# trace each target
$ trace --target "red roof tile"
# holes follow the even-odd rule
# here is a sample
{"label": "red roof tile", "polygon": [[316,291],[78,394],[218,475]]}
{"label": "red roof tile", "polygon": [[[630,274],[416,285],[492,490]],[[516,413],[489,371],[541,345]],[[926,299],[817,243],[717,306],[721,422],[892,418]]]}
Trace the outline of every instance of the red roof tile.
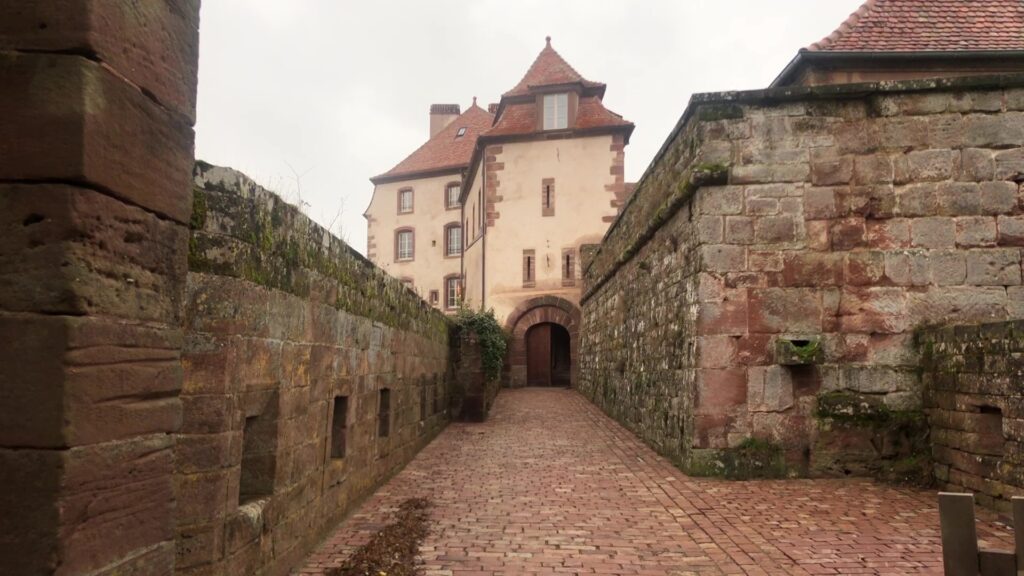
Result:
{"label": "red roof tile", "polygon": [[868,0],[832,34],[807,48],[812,51],[852,51],[875,52],[1024,50],[1024,3],[1020,0]]}
{"label": "red roof tile", "polygon": [[[468,166],[478,137],[482,133],[490,128],[494,119],[493,115],[479,107],[474,101],[473,105],[419,148],[390,170],[371,179],[371,181],[400,179],[401,177],[448,169],[456,170]],[[465,135],[456,137],[460,128],[466,128]]]}
{"label": "red roof tile", "polygon": [[[507,105],[494,127],[482,134],[488,137],[494,136],[523,135],[538,132],[537,107],[536,103],[532,101],[527,103],[515,103]],[[634,125],[606,108],[598,97],[580,97],[578,110],[574,129],[589,129],[605,127],[630,127]]]}
{"label": "red roof tile", "polygon": [[530,67],[520,82],[512,89],[504,94],[503,97],[519,96],[528,94],[531,87],[572,83],[581,83],[584,87],[603,88],[605,84],[586,80],[553,49],[548,36],[546,40],[546,45]]}

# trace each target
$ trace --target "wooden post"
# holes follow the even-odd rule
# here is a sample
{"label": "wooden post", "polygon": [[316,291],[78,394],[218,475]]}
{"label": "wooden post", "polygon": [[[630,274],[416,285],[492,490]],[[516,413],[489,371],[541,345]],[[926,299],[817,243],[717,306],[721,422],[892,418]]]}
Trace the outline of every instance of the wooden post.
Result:
{"label": "wooden post", "polygon": [[944,572],[945,576],[979,576],[979,555],[974,510],[974,499],[972,494],[943,493],[939,493],[939,504]]}

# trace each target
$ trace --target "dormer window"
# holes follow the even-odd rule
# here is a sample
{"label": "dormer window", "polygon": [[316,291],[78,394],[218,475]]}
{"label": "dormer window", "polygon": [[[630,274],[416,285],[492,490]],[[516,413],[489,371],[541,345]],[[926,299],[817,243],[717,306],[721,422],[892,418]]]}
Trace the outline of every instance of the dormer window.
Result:
{"label": "dormer window", "polygon": [[457,131],[456,138],[460,138],[464,136],[466,132],[466,127],[460,127]]}
{"label": "dormer window", "polygon": [[549,130],[566,129],[568,126],[568,94],[563,93],[557,94],[548,94],[543,96],[543,130]]}

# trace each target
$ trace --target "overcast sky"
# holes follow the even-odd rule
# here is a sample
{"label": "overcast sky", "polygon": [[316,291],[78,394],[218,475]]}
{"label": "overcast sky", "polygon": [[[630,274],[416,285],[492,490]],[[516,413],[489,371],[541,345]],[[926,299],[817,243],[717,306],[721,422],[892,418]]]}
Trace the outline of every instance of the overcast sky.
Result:
{"label": "overcast sky", "polygon": [[475,95],[484,107],[518,82],[551,35],[554,48],[586,78],[608,84],[605,106],[637,124],[626,154],[626,180],[637,180],[680,116],[692,92],[765,88],[800,48],[827,35],[863,2],[857,0],[432,0],[203,0],[196,155],[199,159],[240,169],[295,204],[301,202],[308,216],[340,233],[354,247],[365,254],[366,228],[363,216],[373,190],[368,178],[386,171],[427,140],[430,103],[459,103],[465,111]]}

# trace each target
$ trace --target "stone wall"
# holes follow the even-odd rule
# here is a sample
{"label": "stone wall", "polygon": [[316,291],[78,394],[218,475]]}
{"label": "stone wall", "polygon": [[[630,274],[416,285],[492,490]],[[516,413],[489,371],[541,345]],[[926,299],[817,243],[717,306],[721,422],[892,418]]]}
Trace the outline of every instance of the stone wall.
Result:
{"label": "stone wall", "polygon": [[1018,185],[1024,174],[1024,77],[992,77],[696,95],[585,270],[580,389],[600,406],[692,472],[747,476],[735,455],[755,452],[766,473],[919,475],[926,470],[922,403],[912,329],[925,323],[989,321],[1024,317],[1020,246],[1024,244],[1024,221]]}
{"label": "stone wall", "polygon": [[163,2],[102,2],[94,0],[66,0],[58,2],[0,2],[0,238],[0,460],[0,572],[19,576],[139,574],[170,576],[174,558],[173,434],[181,424],[181,304],[185,284],[198,44],[199,0],[170,0]]}
{"label": "stone wall", "polygon": [[1007,510],[1011,496],[1024,496],[1024,389],[1019,382],[1024,369],[1024,321],[925,329],[918,336],[921,351],[925,405],[930,425],[934,474],[941,488],[950,491],[975,493],[980,503]]}
{"label": "stone wall", "polygon": [[196,168],[188,279],[185,306],[184,384],[181,395],[184,417],[176,448],[177,574],[283,574],[362,498],[403,465],[448,422],[448,321],[419,297],[271,193],[237,172],[200,163]]}

